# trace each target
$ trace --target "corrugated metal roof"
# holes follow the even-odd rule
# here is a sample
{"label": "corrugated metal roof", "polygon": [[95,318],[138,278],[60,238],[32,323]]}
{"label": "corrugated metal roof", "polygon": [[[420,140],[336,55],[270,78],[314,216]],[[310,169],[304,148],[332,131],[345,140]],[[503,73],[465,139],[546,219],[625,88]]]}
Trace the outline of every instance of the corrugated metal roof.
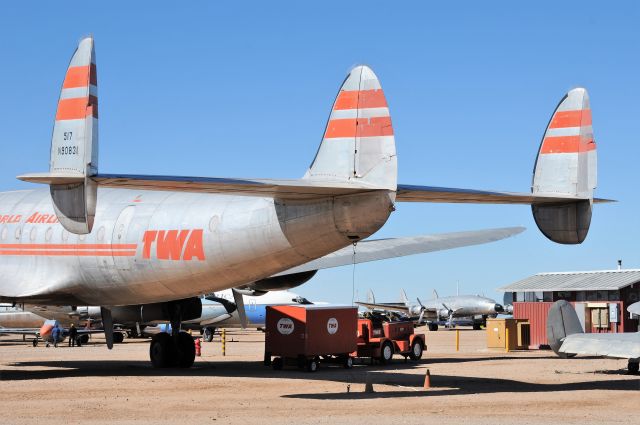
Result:
{"label": "corrugated metal roof", "polygon": [[640,282],[640,269],[625,269],[621,270],[611,270],[576,272],[541,273],[499,288],[498,291],[507,292],[561,291],[605,290],[617,290],[635,283]]}

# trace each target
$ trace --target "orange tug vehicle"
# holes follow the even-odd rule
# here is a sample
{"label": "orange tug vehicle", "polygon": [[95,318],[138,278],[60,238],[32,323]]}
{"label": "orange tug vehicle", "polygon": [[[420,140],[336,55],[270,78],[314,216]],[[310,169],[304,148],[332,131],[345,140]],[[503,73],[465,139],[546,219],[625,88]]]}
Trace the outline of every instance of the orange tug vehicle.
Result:
{"label": "orange tug vehicle", "polygon": [[384,364],[389,363],[395,353],[416,360],[420,359],[425,348],[425,334],[414,334],[413,322],[385,322],[374,319],[359,319],[357,307],[311,306],[268,306],[266,310],[266,327],[264,364],[272,366],[276,371],[286,366],[296,366],[314,372],[318,369],[320,362],[341,364],[346,368],[351,368],[355,358],[370,358]]}

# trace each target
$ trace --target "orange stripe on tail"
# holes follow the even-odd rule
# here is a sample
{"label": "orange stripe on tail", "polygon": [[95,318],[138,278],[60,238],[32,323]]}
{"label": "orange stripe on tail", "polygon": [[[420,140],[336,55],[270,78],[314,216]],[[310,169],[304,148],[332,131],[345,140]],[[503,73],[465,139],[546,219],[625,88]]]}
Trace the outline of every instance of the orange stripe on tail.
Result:
{"label": "orange stripe on tail", "polygon": [[362,90],[360,91],[357,90],[353,91],[340,91],[340,92],[334,106],[333,110],[363,109],[368,108],[387,107],[386,99],[382,90]]}
{"label": "orange stripe on tail", "polygon": [[88,97],[60,99],[56,116],[56,121],[63,120],[68,120],[83,119],[87,116],[93,115],[96,119],[98,116],[97,97],[93,96],[88,96]]}
{"label": "orange stripe on tail", "polygon": [[541,154],[564,153],[574,153],[590,151],[596,149],[596,144],[591,140],[581,144],[580,136],[561,136],[559,137],[549,137],[545,138],[540,152]]}
{"label": "orange stripe on tail", "polygon": [[561,111],[556,112],[548,128],[561,128],[574,127],[587,126],[592,124],[592,118],[590,108],[585,110],[581,110]]}
{"label": "orange stripe on tail", "polygon": [[343,119],[334,119],[329,121],[324,138],[359,137],[393,136],[393,129],[390,117],[375,117],[373,118]]}

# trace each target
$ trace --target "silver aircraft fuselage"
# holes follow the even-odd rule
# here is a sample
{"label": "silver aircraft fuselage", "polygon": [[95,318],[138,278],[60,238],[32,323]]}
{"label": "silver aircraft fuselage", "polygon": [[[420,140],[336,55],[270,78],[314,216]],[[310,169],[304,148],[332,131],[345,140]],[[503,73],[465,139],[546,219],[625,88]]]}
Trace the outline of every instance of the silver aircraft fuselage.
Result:
{"label": "silver aircraft fuselage", "polygon": [[48,190],[29,190],[0,193],[0,292],[3,300],[49,304],[88,305],[122,305],[160,302],[190,297],[250,283],[326,255],[374,233],[385,223],[392,210],[395,191],[378,191],[355,195],[331,196],[321,198],[286,200],[270,197],[100,188],[95,221],[91,234],[83,235],[70,234],[58,223]]}

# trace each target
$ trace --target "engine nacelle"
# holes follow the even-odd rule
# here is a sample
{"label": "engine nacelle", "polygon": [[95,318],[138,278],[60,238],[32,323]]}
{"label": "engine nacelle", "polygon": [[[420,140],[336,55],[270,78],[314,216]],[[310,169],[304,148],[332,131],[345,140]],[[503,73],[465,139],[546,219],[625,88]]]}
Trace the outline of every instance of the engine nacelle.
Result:
{"label": "engine nacelle", "polygon": [[157,321],[170,321],[169,305],[175,306],[177,304],[179,308],[181,320],[185,321],[199,318],[202,314],[202,306],[200,298],[195,297],[185,299],[167,302],[137,305],[112,307],[111,312],[114,323],[130,323],[134,322],[143,323],[147,323]]}
{"label": "engine nacelle", "polygon": [[317,270],[303,272],[273,277],[260,280],[247,285],[246,288],[259,292],[275,291],[280,290],[285,290],[293,288],[303,284],[312,278],[317,272]]}

